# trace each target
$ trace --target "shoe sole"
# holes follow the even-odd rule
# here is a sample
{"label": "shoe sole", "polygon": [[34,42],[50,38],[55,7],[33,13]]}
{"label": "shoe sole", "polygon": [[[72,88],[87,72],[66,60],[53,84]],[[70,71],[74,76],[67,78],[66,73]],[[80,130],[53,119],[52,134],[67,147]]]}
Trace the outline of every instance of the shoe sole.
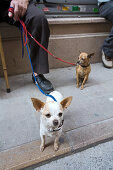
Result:
{"label": "shoe sole", "polygon": [[110,68],[108,69],[113,68],[113,66],[107,66],[103,61],[102,59],[102,62],[105,68]]}
{"label": "shoe sole", "polygon": [[[113,61],[110,62],[112,62],[112,66],[108,66],[105,62],[107,62],[109,61],[106,61],[104,52],[102,49],[102,62],[104,66],[105,67],[111,69],[109,68],[113,68]],[[105,60],[105,61],[104,61],[104,60]]]}

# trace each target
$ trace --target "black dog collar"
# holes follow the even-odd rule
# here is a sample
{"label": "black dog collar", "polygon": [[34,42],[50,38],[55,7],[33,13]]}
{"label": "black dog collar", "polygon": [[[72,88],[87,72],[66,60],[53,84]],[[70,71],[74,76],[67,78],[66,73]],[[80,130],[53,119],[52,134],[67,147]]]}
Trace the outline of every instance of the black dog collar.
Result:
{"label": "black dog collar", "polygon": [[89,63],[87,66],[79,64],[77,64],[84,68],[91,66],[90,65]]}

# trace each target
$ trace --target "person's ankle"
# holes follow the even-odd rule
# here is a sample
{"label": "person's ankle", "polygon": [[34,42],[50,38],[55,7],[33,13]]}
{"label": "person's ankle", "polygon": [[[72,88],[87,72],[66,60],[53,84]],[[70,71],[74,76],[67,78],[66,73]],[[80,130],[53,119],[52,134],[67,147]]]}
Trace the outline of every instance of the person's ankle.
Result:
{"label": "person's ankle", "polygon": [[35,73],[34,71],[34,75],[37,76],[38,74],[39,73]]}
{"label": "person's ankle", "polygon": [[39,76],[44,74],[35,73],[34,71],[34,75],[36,76],[40,75]]}

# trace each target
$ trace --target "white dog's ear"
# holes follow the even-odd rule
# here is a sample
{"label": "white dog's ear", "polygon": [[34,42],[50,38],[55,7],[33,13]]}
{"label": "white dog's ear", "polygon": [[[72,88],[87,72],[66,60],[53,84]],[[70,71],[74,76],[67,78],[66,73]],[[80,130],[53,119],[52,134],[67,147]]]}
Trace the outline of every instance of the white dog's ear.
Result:
{"label": "white dog's ear", "polygon": [[44,107],[45,103],[44,103],[40,100],[35,98],[31,98],[33,105],[37,112],[38,111],[39,111]]}
{"label": "white dog's ear", "polygon": [[62,100],[60,104],[61,104],[63,109],[67,108],[71,103],[72,99],[72,96],[68,97]]}

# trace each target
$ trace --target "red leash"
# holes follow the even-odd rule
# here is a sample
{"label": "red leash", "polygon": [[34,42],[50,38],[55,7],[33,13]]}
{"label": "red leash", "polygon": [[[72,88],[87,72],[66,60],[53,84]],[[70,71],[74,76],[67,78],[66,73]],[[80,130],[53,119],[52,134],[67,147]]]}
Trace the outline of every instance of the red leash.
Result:
{"label": "red leash", "polygon": [[[65,63],[75,66],[76,64],[77,63],[72,63],[62,60],[62,59],[55,56],[49,51],[41,44],[29,33],[26,27],[24,22],[21,20],[20,19],[19,17],[19,21],[23,27],[23,36],[24,46],[26,46],[27,42],[27,32],[31,38],[43,49],[49,54],[54,57],[54,58],[59,60]],[[14,11],[14,8],[12,7],[11,6],[8,10],[9,13],[10,11],[13,15]]]}

